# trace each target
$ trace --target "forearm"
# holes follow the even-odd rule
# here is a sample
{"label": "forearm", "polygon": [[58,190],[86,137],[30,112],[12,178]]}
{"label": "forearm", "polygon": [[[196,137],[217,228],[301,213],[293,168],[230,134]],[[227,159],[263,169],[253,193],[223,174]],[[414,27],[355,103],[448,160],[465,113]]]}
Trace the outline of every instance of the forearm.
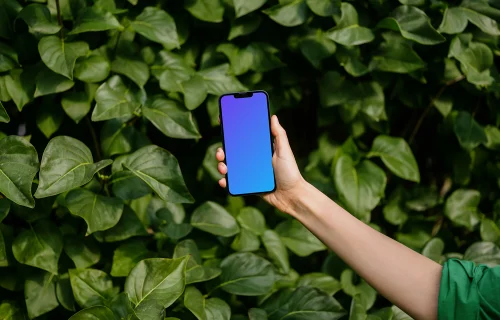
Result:
{"label": "forearm", "polygon": [[290,207],[290,214],[296,218],[337,254],[371,285],[384,296],[416,319],[437,319],[437,306],[442,267],[435,262],[421,255],[377,231],[354,217],[307,182],[302,187],[298,189],[295,199]]}

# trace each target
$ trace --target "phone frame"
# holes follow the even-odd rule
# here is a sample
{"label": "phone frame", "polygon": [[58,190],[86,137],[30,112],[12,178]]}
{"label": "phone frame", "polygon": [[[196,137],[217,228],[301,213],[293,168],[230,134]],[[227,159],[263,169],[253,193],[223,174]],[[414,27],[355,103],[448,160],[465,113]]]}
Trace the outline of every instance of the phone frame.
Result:
{"label": "phone frame", "polygon": [[[220,96],[218,100],[219,108],[220,125],[221,127],[222,143],[224,151],[226,150],[224,136],[224,131],[222,111],[222,98],[226,96],[233,96],[237,99],[236,95],[243,95],[239,98],[246,98],[243,96],[250,94],[250,98],[255,93],[264,93],[266,97],[267,108],[269,129],[269,135],[271,152],[272,156],[274,155],[273,140],[271,129],[271,124],[270,105],[269,96],[267,92],[263,90],[255,90],[253,91],[237,92],[227,93]],[[252,193],[236,194],[231,194],[229,187],[229,171],[226,175],[226,188],[229,195],[234,196],[239,196],[262,195],[275,192],[277,187],[276,183],[276,179],[273,166],[273,172],[274,188],[269,191]],[[225,157],[223,162],[227,165],[226,160],[227,157]]]}

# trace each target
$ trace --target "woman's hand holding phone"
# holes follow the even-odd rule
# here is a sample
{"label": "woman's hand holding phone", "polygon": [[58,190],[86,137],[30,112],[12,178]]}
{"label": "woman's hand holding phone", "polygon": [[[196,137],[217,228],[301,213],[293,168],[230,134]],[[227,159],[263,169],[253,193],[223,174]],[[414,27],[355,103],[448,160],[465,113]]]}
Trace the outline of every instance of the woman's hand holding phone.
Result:
{"label": "woman's hand holding phone", "polygon": [[[275,173],[276,183],[276,189],[273,193],[264,194],[263,197],[267,202],[281,211],[293,215],[294,211],[293,205],[294,201],[301,192],[301,188],[307,183],[301,175],[297,165],[292,151],[290,147],[285,129],[280,124],[276,115],[271,116],[271,130],[274,140],[274,152],[272,162]],[[225,154],[221,147],[216,151],[216,157],[219,162],[218,167],[218,171],[224,175],[227,173],[227,168],[224,162]],[[227,183],[225,178],[218,180],[221,187],[226,188]]]}

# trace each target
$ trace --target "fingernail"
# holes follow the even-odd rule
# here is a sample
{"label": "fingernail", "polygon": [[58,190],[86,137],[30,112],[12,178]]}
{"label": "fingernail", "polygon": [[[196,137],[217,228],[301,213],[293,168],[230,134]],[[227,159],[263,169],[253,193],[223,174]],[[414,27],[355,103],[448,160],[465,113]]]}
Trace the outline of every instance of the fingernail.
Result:
{"label": "fingernail", "polygon": [[279,124],[279,121],[277,116],[275,115],[277,123]]}

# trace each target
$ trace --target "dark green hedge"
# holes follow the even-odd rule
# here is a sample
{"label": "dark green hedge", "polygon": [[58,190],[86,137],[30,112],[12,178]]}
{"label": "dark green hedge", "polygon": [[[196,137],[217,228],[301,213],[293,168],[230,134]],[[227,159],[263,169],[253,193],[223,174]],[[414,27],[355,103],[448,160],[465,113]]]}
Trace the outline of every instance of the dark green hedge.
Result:
{"label": "dark green hedge", "polygon": [[381,297],[299,223],[276,211],[257,198],[230,198],[219,188],[214,153],[220,142],[217,95],[233,91],[264,88],[272,99],[272,110],[286,128],[304,177],[357,217],[406,245],[441,263],[453,256],[491,265],[500,264],[500,155],[500,120],[498,72],[500,1],[378,0],[186,0],[182,1],[94,0],[0,0],[0,269],[0,319],[162,319],[365,319],[408,319],[404,313]]}

